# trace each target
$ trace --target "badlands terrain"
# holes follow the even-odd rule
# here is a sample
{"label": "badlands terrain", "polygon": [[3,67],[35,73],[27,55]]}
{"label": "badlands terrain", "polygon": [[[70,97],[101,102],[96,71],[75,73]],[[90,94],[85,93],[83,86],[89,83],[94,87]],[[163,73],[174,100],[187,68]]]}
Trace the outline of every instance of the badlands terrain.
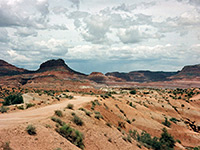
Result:
{"label": "badlands terrain", "polygon": [[188,66],[183,67],[182,71],[172,72],[134,71],[127,73],[112,72],[104,74],[98,72],[94,72],[88,75],[75,71],[68,67],[63,60],[50,60],[41,64],[38,70],[32,71],[16,67],[0,59],[0,100],[2,103],[0,109],[0,149],[5,150],[73,150],[79,149],[94,150],[99,150],[104,149],[108,150],[147,149],[178,149],[176,150],[193,149],[198,150],[200,145],[200,65]]}

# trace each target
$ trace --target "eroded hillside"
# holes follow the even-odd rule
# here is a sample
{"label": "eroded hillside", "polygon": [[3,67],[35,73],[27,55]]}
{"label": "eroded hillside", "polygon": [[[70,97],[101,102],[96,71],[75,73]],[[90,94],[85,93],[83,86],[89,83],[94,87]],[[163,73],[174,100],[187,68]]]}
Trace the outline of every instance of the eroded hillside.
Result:
{"label": "eroded hillside", "polygon": [[[93,92],[84,92],[54,91],[34,90],[26,89],[23,95],[24,100],[24,104],[20,104],[9,106],[3,106],[9,108],[6,113],[0,114],[0,139],[2,148],[9,147],[16,150],[35,149],[53,149],[78,149],[80,148],[89,150],[102,149],[149,149],[162,149],[166,148],[166,143],[163,144],[163,132],[167,130],[167,135],[171,135],[175,143],[174,149],[191,149],[200,145],[200,102],[199,89],[177,89],[173,90],[167,89],[149,89],[139,88],[141,89],[102,88],[100,94]],[[32,125],[36,130],[34,135],[29,135],[27,129],[27,125]],[[5,96],[7,91],[14,92],[9,89],[2,88],[1,91]]]}

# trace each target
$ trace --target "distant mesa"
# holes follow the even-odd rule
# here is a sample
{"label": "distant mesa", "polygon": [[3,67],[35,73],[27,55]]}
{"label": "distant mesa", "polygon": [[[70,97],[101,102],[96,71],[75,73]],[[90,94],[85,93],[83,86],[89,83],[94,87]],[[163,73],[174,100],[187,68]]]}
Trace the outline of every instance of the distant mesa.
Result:
{"label": "distant mesa", "polygon": [[41,73],[43,76],[46,75],[45,72],[47,73],[51,72],[56,76],[60,78],[66,78],[66,76],[62,76],[66,74],[67,74],[69,78],[77,78],[77,80],[85,79],[93,81],[98,83],[115,82],[152,82],[163,81],[189,79],[196,80],[200,80],[200,64],[196,65],[186,66],[180,71],[174,72],[152,71],[132,71],[128,73],[120,72],[109,72],[104,75],[103,73],[99,72],[93,72],[89,75],[86,75],[82,73],[76,71],[72,69],[67,65],[63,59],[53,59],[45,62],[41,64],[38,70],[34,71],[30,71],[25,69],[19,68],[15,66],[10,64],[3,60],[0,60],[0,76],[8,76],[25,74],[29,74],[28,77],[23,77],[23,81],[27,81],[28,80],[37,73]]}
{"label": "distant mesa", "polygon": [[196,64],[198,65],[194,65],[184,66],[183,68],[178,74],[171,77],[169,78],[174,79],[191,79],[196,77],[200,77],[200,64]]}
{"label": "distant mesa", "polygon": [[133,82],[152,82],[161,81],[165,81],[169,80],[168,78],[172,76],[177,74],[179,72],[167,72],[159,71],[155,72],[149,71],[133,71],[128,73],[124,73],[116,72],[106,73],[106,76],[112,76],[123,79],[126,81]]}
{"label": "distant mesa", "polygon": [[56,60],[54,59],[50,60],[49,60],[41,64],[40,67],[36,72],[40,72],[51,71],[67,71],[67,72],[81,75],[85,75],[84,74],[73,70],[66,65],[64,61],[65,60],[59,59]]}

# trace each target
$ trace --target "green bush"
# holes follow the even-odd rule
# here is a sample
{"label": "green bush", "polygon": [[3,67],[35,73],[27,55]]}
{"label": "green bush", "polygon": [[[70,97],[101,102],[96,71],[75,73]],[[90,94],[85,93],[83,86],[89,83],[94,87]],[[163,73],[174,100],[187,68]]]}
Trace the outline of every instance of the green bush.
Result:
{"label": "green bush", "polygon": [[137,131],[134,132],[130,130],[129,133],[130,136],[140,142],[143,143],[144,146],[148,148],[151,148],[155,150],[168,150],[173,149],[175,145],[175,141],[173,137],[167,132],[166,128],[164,128],[162,129],[163,133],[162,133],[160,138],[154,137],[152,138],[150,134],[144,131],[143,131],[140,136],[137,132]]}
{"label": "green bush", "polygon": [[69,103],[66,108],[68,109],[72,109],[73,110],[74,105]]}
{"label": "green bush", "polygon": [[71,120],[77,125],[82,126],[84,123],[81,118],[77,117],[79,116],[74,115],[74,118]]}
{"label": "green bush", "polygon": [[32,125],[28,125],[26,129],[27,133],[30,135],[35,135],[36,133],[36,128]]}
{"label": "green bush", "polygon": [[84,145],[83,140],[84,139],[83,134],[79,131],[72,128],[68,125],[64,125],[58,129],[55,130],[62,136],[78,147],[82,149],[84,149]]}
{"label": "green bush", "polygon": [[60,118],[55,117],[51,117],[51,120],[57,123],[61,126],[65,125],[67,123],[63,122]]}
{"label": "green bush", "polygon": [[16,104],[20,104],[24,102],[23,100],[23,96],[22,98],[21,94],[13,94],[15,95],[11,95],[7,96],[4,100],[6,101],[2,102],[4,103],[2,104],[6,106]]}
{"label": "green bush", "polygon": [[136,94],[136,90],[132,90],[131,89],[130,94],[135,95]]}
{"label": "green bush", "polygon": [[163,149],[167,149],[172,148],[175,146],[175,142],[176,142],[172,136],[168,133],[166,128],[164,128],[162,129],[163,133],[161,135],[160,139],[159,139]]}
{"label": "green bush", "polygon": [[26,109],[30,108],[31,107],[35,106],[35,104],[31,103],[26,103]]}
{"label": "green bush", "polygon": [[99,120],[99,119],[103,119],[103,117],[100,113],[99,111],[97,114],[96,112],[94,117]]}
{"label": "green bush", "polygon": [[171,125],[171,124],[168,120],[166,117],[164,122],[161,123],[164,125],[168,127],[172,126]]}
{"label": "green bush", "polygon": [[55,110],[55,115],[57,115],[59,117],[63,117],[63,114],[61,110]]}
{"label": "green bush", "polygon": [[0,111],[1,113],[5,113],[10,109],[8,107],[2,106],[0,107]]}

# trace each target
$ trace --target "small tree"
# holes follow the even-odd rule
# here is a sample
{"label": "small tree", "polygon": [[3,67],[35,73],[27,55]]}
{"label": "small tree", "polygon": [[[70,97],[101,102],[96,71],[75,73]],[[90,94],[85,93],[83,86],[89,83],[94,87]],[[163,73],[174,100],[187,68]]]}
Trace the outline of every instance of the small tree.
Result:
{"label": "small tree", "polygon": [[6,97],[4,103],[3,101],[3,105],[7,106],[10,105],[16,104],[20,104],[24,102],[23,100],[23,96],[22,98],[21,94],[13,94],[15,95],[10,95]]}
{"label": "small tree", "polygon": [[165,149],[173,148],[175,146],[175,142],[176,142],[172,136],[168,133],[166,128],[164,128],[162,129],[163,133],[161,135],[160,139],[159,139],[162,145],[162,148]]}

